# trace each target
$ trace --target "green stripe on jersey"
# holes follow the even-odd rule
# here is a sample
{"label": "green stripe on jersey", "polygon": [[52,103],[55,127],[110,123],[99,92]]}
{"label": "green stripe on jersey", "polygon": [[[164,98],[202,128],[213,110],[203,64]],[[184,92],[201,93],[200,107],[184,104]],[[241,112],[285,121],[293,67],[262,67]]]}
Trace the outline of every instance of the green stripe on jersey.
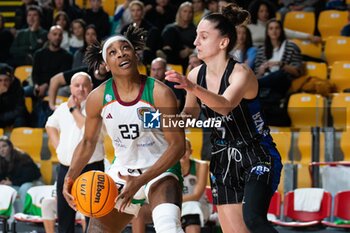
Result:
{"label": "green stripe on jersey", "polygon": [[147,78],[144,89],[142,95],[141,99],[146,102],[147,102],[154,106],[153,91],[154,87],[155,79],[151,77],[147,77]]}
{"label": "green stripe on jersey", "polygon": [[103,105],[105,105],[114,100],[116,100],[113,90],[113,78],[109,78],[106,82],[105,88],[103,101]]}

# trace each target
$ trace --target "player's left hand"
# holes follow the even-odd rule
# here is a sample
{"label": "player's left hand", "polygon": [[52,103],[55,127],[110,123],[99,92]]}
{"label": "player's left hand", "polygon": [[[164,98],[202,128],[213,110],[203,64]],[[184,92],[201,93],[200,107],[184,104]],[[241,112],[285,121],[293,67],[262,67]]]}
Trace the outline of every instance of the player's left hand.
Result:
{"label": "player's left hand", "polygon": [[194,88],[196,84],[192,83],[187,77],[182,75],[178,73],[173,70],[172,70],[165,72],[166,77],[165,78],[165,79],[171,82],[179,83],[176,85],[174,85],[174,87],[180,89],[184,89],[187,91],[192,91]]}
{"label": "player's left hand", "polygon": [[142,184],[139,184],[139,180],[138,177],[126,175],[125,176],[120,174],[120,171],[118,174],[119,178],[126,181],[126,183],[120,194],[118,196],[115,202],[120,201],[120,206],[118,210],[118,211],[123,212],[125,208],[129,206],[130,205],[133,198],[136,193],[140,188]]}

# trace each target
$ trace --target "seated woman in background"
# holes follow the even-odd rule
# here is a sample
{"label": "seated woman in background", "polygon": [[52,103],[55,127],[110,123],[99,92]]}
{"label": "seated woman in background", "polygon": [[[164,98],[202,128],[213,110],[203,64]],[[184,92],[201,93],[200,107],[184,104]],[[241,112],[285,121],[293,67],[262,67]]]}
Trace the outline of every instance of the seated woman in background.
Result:
{"label": "seated woman in background", "polygon": [[237,40],[234,48],[229,54],[235,58],[238,62],[245,63],[251,68],[254,69],[254,65],[257,49],[256,47],[253,47],[252,38],[250,31],[247,26],[243,25],[240,25],[236,27],[237,35]]}
{"label": "seated woman in background", "polygon": [[40,170],[29,155],[15,148],[10,140],[5,135],[0,138],[0,184],[7,185],[11,186],[17,190],[20,197],[20,202],[17,211],[22,211],[25,201],[25,197],[27,190],[33,186],[37,183],[39,184],[39,178],[41,177]]}
{"label": "seated woman in background", "polygon": [[299,49],[296,44],[286,39],[281,22],[274,19],[272,19],[267,24],[265,45],[258,49],[255,61],[255,72],[258,79],[259,87],[259,96],[261,101],[261,105],[269,125],[280,126],[290,126],[290,119],[288,115],[286,106],[287,106],[288,95],[287,94],[293,80],[303,74],[303,68],[302,57]]}
{"label": "seated woman in background", "polygon": [[[265,31],[268,20],[276,17],[276,11],[274,6],[270,1],[264,0],[256,0],[251,3],[249,7],[249,11],[251,14],[251,22],[248,26],[252,35],[253,45],[256,47],[263,46],[265,39]],[[284,32],[288,39],[294,39],[309,40],[315,43],[321,42],[321,38],[319,36],[315,36],[311,34],[306,33],[285,28],[284,27]]]}
{"label": "seated woman in background", "polygon": [[273,93],[280,94],[282,98],[285,96],[291,84],[292,80],[302,75],[303,73],[303,65],[300,50],[294,43],[286,39],[281,22],[275,19],[271,19],[267,24],[265,44],[264,46],[259,48],[255,60],[255,72],[258,79],[260,91],[264,89],[268,89],[269,93]]}

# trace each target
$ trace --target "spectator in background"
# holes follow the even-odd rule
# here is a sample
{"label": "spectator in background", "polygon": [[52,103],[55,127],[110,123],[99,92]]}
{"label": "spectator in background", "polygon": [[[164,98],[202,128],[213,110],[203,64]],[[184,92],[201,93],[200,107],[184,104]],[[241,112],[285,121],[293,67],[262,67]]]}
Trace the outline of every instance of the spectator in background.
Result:
{"label": "spectator in background", "polygon": [[156,27],[157,27],[160,32],[163,30],[166,25],[171,23],[174,22],[177,8],[173,5],[171,4],[170,0],[156,0],[156,3],[150,10],[149,9],[145,15],[145,19],[147,20],[151,23]]}
{"label": "spectator in background", "polygon": [[302,75],[303,73],[303,66],[302,57],[299,48],[292,42],[286,40],[283,28],[281,22],[275,19],[271,19],[267,24],[265,45],[259,48],[257,54],[255,62],[255,72],[258,79],[259,87],[259,94],[262,108],[264,112],[269,125],[280,126],[290,126],[290,120],[285,107],[287,103],[287,93],[291,85],[292,80]]}
{"label": "spectator in background", "polygon": [[61,48],[62,48],[69,52],[69,48],[70,32],[70,20],[68,16],[65,12],[61,11],[58,11],[54,19],[54,25],[59,25],[63,30],[63,38],[61,44]]}
{"label": "spectator in background", "polygon": [[0,139],[0,184],[5,185],[11,186],[17,190],[20,198],[17,211],[22,212],[25,201],[25,197],[28,189],[37,184],[40,184],[39,178],[41,177],[40,170],[29,155],[15,148],[11,141],[5,136],[1,136]]}
{"label": "spectator in background", "polygon": [[[49,118],[45,127],[50,140],[56,150],[59,162],[59,166],[56,186],[57,194],[57,206],[58,228],[59,232],[74,232],[76,211],[71,208],[70,207],[63,196],[62,190],[65,176],[70,166],[74,150],[82,138],[83,137],[86,111],[85,108],[86,99],[92,88],[92,84],[91,77],[86,73],[80,72],[73,75],[70,86],[71,94],[67,102],[60,105]],[[82,173],[92,170],[97,170],[104,171],[104,159],[103,134],[101,133],[96,140],[97,142],[93,155],[83,170]]]}
{"label": "spectator in background", "polygon": [[69,41],[69,50],[71,54],[74,54],[76,51],[84,46],[84,36],[86,24],[84,20],[80,19],[75,19],[77,20],[73,20],[71,24],[71,30],[72,32],[71,37]]}
{"label": "spectator in background", "polygon": [[49,101],[49,106],[51,110],[55,110],[56,108],[55,104],[57,95],[59,94],[59,89],[63,87],[64,88],[71,83],[71,79],[74,74],[78,72],[85,72],[89,74],[92,79],[93,87],[94,88],[98,87],[101,84],[107,80],[110,76],[110,72],[107,72],[104,65],[100,65],[102,66],[99,66],[99,70],[88,70],[88,66],[84,66],[74,69],[73,69],[58,73],[51,78],[50,81],[49,89],[48,93]]}
{"label": "spectator in background", "polygon": [[175,95],[177,100],[177,106],[180,113],[185,103],[185,97],[186,93],[184,90],[178,89],[174,87],[175,83],[165,80],[165,73],[167,70],[167,63],[165,59],[158,57],[152,61],[151,66],[150,72],[150,76],[164,83],[169,87],[171,88]]}
{"label": "spectator in background", "polygon": [[27,10],[27,15],[26,19],[27,19],[28,28],[20,30],[17,35],[10,49],[11,59],[10,57],[9,64],[15,67],[22,65],[32,65],[33,59],[33,55],[36,51],[42,47],[47,39],[47,31],[42,28],[40,22],[41,10],[38,6],[30,5]]}
{"label": "spectator in background", "polygon": [[7,62],[10,57],[10,51],[9,51],[14,38],[13,34],[9,30],[5,28],[5,20],[4,16],[0,14],[0,63],[4,63]]}
{"label": "spectator in background", "polygon": [[131,14],[130,12],[129,5],[132,0],[125,0],[124,3],[118,5],[115,11],[113,19],[113,23],[115,24],[114,29],[114,31],[112,28],[112,32],[111,34],[120,34],[121,29],[132,22]]}
{"label": "spectator in background", "polygon": [[104,10],[102,7],[102,0],[89,0],[90,2],[91,9],[87,9],[84,14],[83,18],[86,24],[87,25],[91,24],[95,25],[96,28],[98,28],[97,35],[99,40],[105,39],[110,33],[110,27],[109,16]]}
{"label": "spectator in background", "polygon": [[219,9],[218,0],[208,0],[207,3],[207,9],[208,9],[210,13],[215,13],[219,12]]}
{"label": "spectator in background", "polygon": [[222,9],[228,5],[228,4],[232,3],[237,5],[235,0],[218,0],[218,4],[219,12],[222,12]]}
{"label": "spectator in background", "polygon": [[[47,105],[41,100],[46,96],[49,87],[50,79],[53,75],[66,70],[70,69],[72,65],[72,55],[65,50],[60,47],[63,35],[63,31],[61,27],[57,25],[51,27],[48,36],[48,46],[37,51],[34,56],[34,60],[32,74],[32,78],[34,87],[29,86],[25,88],[27,95],[33,93],[37,98],[37,102],[35,105],[35,110],[32,112],[36,115],[35,118],[35,125],[38,127],[43,127],[47,119],[51,112]],[[34,88],[34,92],[31,93],[31,88]]]}
{"label": "spectator in background", "polygon": [[[184,179],[183,184],[182,197],[183,199],[181,215],[181,219],[182,227],[186,233],[200,233],[203,226],[209,217],[209,207],[208,202],[205,198],[204,190],[206,186],[209,168],[207,162],[191,158],[192,154],[192,149],[191,142],[186,138],[186,150],[183,156],[180,160],[182,173]],[[150,206],[147,204],[142,206],[137,217],[132,222],[132,233],[145,233],[145,223],[152,223]]]}
{"label": "spectator in background", "polygon": [[256,56],[257,48],[253,46],[252,39],[250,31],[247,26],[243,25],[238,25],[240,26],[236,26],[237,38],[236,43],[234,48],[229,54],[234,57],[235,60],[242,63],[246,63],[250,68],[254,69],[255,58]]}
{"label": "spectator in background", "polygon": [[279,10],[280,14],[281,12],[282,21],[283,21],[286,14],[291,11],[298,11],[311,12],[315,12],[315,5],[321,0],[281,0],[282,6]]}
{"label": "spectator in background", "polygon": [[48,7],[48,14],[46,19],[45,20],[49,25],[49,27],[53,25],[53,21],[58,11],[64,11],[68,16],[71,21],[76,20],[74,19],[82,18],[82,12],[80,8],[73,4],[70,4],[69,0],[51,0],[51,6]]}
{"label": "spectator in background", "polygon": [[0,128],[11,127],[20,127],[27,126],[28,113],[25,106],[25,102],[23,89],[19,80],[13,76],[13,68],[6,64],[2,63],[0,66],[0,124]]}
{"label": "spectator in background", "polygon": [[131,14],[132,19],[132,23],[128,25],[127,25],[121,30],[121,34],[124,34],[127,30],[127,29],[131,24],[135,27],[143,28],[143,29],[147,31],[146,40],[146,45],[144,50],[140,58],[143,63],[143,64],[147,65],[151,64],[152,60],[156,57],[156,52],[158,48],[160,48],[161,43],[160,32],[156,27],[146,20],[144,18],[145,11],[144,9],[144,5],[141,1],[137,0],[133,0],[130,4],[129,6]]}
{"label": "spectator in background", "polygon": [[192,3],[188,2],[183,2],[180,6],[177,12],[175,22],[166,26],[162,33],[163,42],[163,46],[162,51],[165,53],[167,62],[170,64],[179,64],[183,66],[183,70],[186,70],[188,62],[188,56],[193,52],[194,48],[193,42],[194,42],[196,35],[196,27],[193,23],[193,8]]}
{"label": "spectator in background", "polygon": [[[275,7],[270,1],[266,0],[256,0],[251,3],[249,7],[249,11],[251,14],[251,22],[248,26],[252,35],[253,44],[255,47],[259,47],[263,45],[265,40],[266,25],[269,20],[276,17],[276,12]],[[292,39],[310,40],[311,42],[316,43],[321,42],[321,38],[319,36],[315,36],[311,34],[306,33],[292,30],[284,28],[284,32],[287,38]]]}
{"label": "spectator in background", "polygon": [[187,73],[193,69],[194,68],[202,64],[203,63],[198,57],[196,52],[194,52],[190,55],[189,56],[189,61],[187,69]]}
{"label": "spectator in background", "polygon": [[200,20],[206,15],[210,13],[210,12],[206,7],[204,0],[192,0],[193,10],[193,23],[197,26]]}
{"label": "spectator in background", "polygon": [[343,27],[343,29],[341,31],[341,35],[344,36],[350,37],[350,4],[348,7],[348,21],[349,23]]}
{"label": "spectator in background", "polygon": [[84,45],[83,47],[79,49],[74,53],[73,60],[72,68],[78,68],[82,66],[86,66],[86,65],[83,60],[85,60],[84,59],[86,48],[94,42],[98,40],[97,35],[97,30],[95,26],[91,24],[86,27],[84,35]]}

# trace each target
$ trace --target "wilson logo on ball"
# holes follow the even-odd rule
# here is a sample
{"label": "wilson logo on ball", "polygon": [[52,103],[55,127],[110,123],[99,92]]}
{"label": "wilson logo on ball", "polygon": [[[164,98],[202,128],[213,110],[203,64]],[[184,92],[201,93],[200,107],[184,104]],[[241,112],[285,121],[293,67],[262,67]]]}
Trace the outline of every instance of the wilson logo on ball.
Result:
{"label": "wilson logo on ball", "polygon": [[101,192],[105,187],[104,184],[105,180],[105,176],[103,175],[97,175],[97,181],[98,179],[97,185],[97,189],[94,202],[97,203],[99,203],[100,202]]}

